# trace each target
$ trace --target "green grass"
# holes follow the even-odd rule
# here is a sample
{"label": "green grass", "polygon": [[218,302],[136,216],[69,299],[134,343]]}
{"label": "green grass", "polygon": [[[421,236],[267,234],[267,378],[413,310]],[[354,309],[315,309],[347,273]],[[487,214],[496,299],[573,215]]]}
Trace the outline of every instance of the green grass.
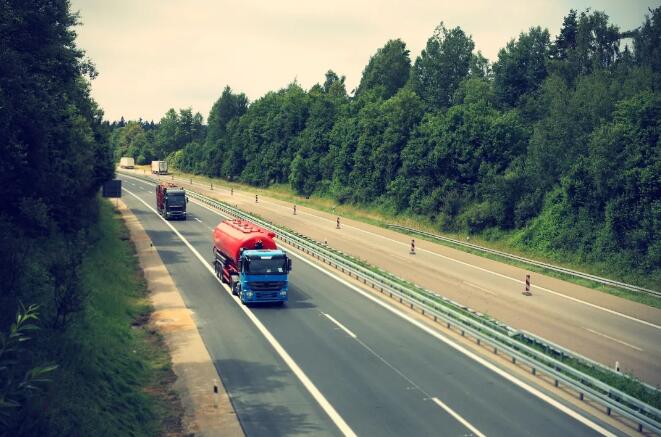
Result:
{"label": "green grass", "polygon": [[650,390],[633,375],[622,375],[607,371],[602,368],[591,366],[574,358],[559,354],[533,341],[531,341],[520,336],[514,337],[523,343],[580,371],[585,374],[601,381],[612,387],[630,395],[640,400],[657,409],[661,409],[661,391],[657,390]]}
{"label": "green grass", "polygon": [[[372,206],[361,206],[350,204],[339,204],[331,197],[314,194],[307,198],[295,194],[288,184],[278,184],[265,188],[254,187],[249,185],[175,171],[172,172],[176,177],[192,178],[193,182],[208,187],[213,183],[214,188],[227,189],[232,188],[239,190],[268,196],[275,199],[341,216],[347,218],[385,228],[389,223],[410,227],[464,241],[469,234],[461,233],[456,234],[439,232],[434,223],[424,217],[402,214],[393,214],[383,208]],[[578,260],[566,254],[549,253],[545,251],[521,245],[517,235],[522,231],[506,232],[495,232],[491,230],[479,235],[470,235],[471,243],[571,269],[630,283],[637,283],[647,288],[658,289],[661,285],[656,277],[646,278],[650,283],[641,282],[640,275],[603,263],[591,263]],[[484,257],[570,282],[636,302],[661,309],[661,299],[651,295],[631,291],[562,273],[496,255],[486,253],[449,242],[434,239],[416,234],[418,238]]]}
{"label": "green grass", "polygon": [[178,427],[178,401],[169,389],[174,376],[171,370],[169,356],[161,338],[146,325],[151,309],[147,299],[146,284],[138,268],[135,252],[128,238],[128,231],[108,201],[102,201],[97,230],[99,237],[83,262],[83,285],[90,293],[83,311],[66,330],[49,336],[48,342],[42,345],[42,354],[58,364],[43,403],[35,407],[35,428],[29,433],[41,435],[98,436],[151,436],[163,434],[164,430]]}

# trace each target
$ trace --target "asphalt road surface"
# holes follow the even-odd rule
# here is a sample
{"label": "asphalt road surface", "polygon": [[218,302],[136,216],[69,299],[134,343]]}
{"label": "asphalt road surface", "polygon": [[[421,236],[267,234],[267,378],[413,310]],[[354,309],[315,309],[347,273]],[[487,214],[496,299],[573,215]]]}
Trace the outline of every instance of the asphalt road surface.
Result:
{"label": "asphalt road surface", "polygon": [[515,328],[528,331],[611,367],[618,361],[622,370],[656,386],[661,384],[661,310],[537,273],[532,274],[532,297],[522,296],[523,282],[527,271],[523,269],[426,241],[417,240],[417,255],[409,256],[410,236],[342,218],[341,230],[335,229],[336,217],[326,213],[300,207],[294,216],[291,204],[260,196],[259,203],[255,203],[254,194],[234,190],[233,196],[226,190],[216,186],[214,192],[197,183],[192,187],[197,191],[236,204],[244,210],[258,214],[319,241],[327,240],[329,245],[436,292],[480,312],[487,314]]}
{"label": "asphalt road surface", "polygon": [[598,419],[584,417],[548,395],[463,352],[443,339],[442,335],[423,329],[387,305],[365,296],[347,284],[296,257],[290,279],[290,301],[283,307],[271,306],[243,307],[220,284],[210,271],[211,249],[211,230],[223,217],[190,201],[188,221],[166,222],[155,213],[154,185],[122,176],[125,202],[141,222],[194,314],[201,334],[231,399],[247,436],[300,435],[337,435],[386,436],[390,435],[499,436],[537,435],[541,436],[619,434]]}

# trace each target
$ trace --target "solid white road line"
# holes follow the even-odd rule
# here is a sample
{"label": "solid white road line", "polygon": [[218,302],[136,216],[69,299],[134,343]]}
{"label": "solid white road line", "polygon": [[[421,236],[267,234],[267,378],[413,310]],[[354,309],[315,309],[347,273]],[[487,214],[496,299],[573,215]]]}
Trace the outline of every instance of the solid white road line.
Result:
{"label": "solid white road line", "polygon": [[195,220],[200,223],[203,223],[199,218],[195,217],[194,218]]}
{"label": "solid white road line", "polygon": [[[326,313],[321,313],[346,333],[352,338],[357,340],[361,346],[368,350],[372,354],[407,381],[410,385],[422,393],[426,399],[433,399],[436,403],[441,401],[437,398],[433,398],[414,382],[398,369],[393,366],[366,344],[358,339],[355,334],[330,315]],[[185,238],[179,234],[177,230],[169,223],[159,215],[160,218],[172,229],[203,263],[210,271],[210,268],[195,249],[191,246]],[[456,413],[450,413],[453,417],[461,423],[471,431],[476,429],[468,422]],[[192,202],[222,217],[227,217],[226,215],[203,204],[196,201]],[[243,310],[250,316],[255,316],[241,305],[239,299],[233,296],[235,301],[237,301]],[[231,295],[231,290],[216,277],[214,272],[214,276],[218,280],[226,291]],[[350,428],[346,431],[336,423],[336,424],[342,431],[346,435],[353,435],[348,432],[353,432]],[[124,190],[131,194],[155,212],[152,208],[147,205],[143,200],[138,198],[127,190]],[[305,259],[295,254],[294,255],[317,268],[319,268]],[[335,279],[339,280],[340,279],[331,275]],[[328,272],[321,270],[325,273],[328,274]],[[342,418],[338,416],[341,421]],[[274,341],[278,341],[273,338]],[[331,405],[330,408],[334,408]]]}
{"label": "solid white road line", "polygon": [[623,341],[615,338],[594,330],[584,327],[584,329],[596,335],[606,338],[610,340],[626,346],[635,350],[641,352],[645,351],[643,349]]}
{"label": "solid white road line", "polygon": [[[621,317],[661,330],[661,325],[659,325],[624,314],[568,295],[533,284],[531,288],[545,291],[559,297],[563,298]],[[425,252],[438,257],[487,273],[521,284],[525,284],[525,281],[490,270],[434,252],[430,250],[418,248],[418,252]],[[409,243],[405,243],[379,234],[349,225],[343,223],[341,227],[355,230],[399,244],[401,246],[409,247]],[[335,220],[328,219],[308,212],[300,211],[296,211],[301,215],[308,215],[327,222],[335,223]],[[287,209],[288,207],[274,202],[266,201],[262,201],[262,203],[267,203],[278,207]]]}
{"label": "solid white road line", "polygon": [[[661,325],[659,325],[643,320],[585,301],[567,295],[544,287],[538,286],[533,284],[531,288],[535,289],[545,291],[556,296],[606,312],[654,328],[661,330]],[[459,264],[515,282],[524,285],[525,281],[515,278],[465,262],[422,248],[417,248],[418,252],[424,252]],[[390,241],[402,246],[409,247],[409,243],[405,243],[386,236],[382,235],[350,225],[342,224],[343,228],[348,228]],[[335,221],[310,213],[301,211],[300,214],[304,215],[308,215],[328,222],[335,223]],[[289,208],[270,201],[263,201],[263,203],[268,203],[283,208]],[[142,182],[147,182],[140,180]]]}
{"label": "solid white road line", "polygon": [[[605,436],[612,437],[617,437],[613,433],[549,396],[491,363],[433,329],[399,310],[382,300],[348,282],[334,273],[325,269],[302,256],[292,251],[288,251],[288,253],[360,294],[370,300],[429,334],[472,359],[510,382],[514,384],[588,427]],[[225,217],[225,215],[196,201],[195,203],[218,215]]]}
{"label": "solid white road line", "polygon": [[123,188],[123,190],[130,194],[143,204],[156,215],[170,228],[198,259],[206,268],[213,277],[220,283],[222,287],[229,295],[233,297],[238,306],[253,323],[291,370],[332,421],[345,436],[352,437],[356,435],[344,420],[298,365],[285,350],[276,339],[253,313],[245,306],[241,304],[240,300],[232,295],[228,286],[221,282],[210,265],[205,259],[188,241],[175,227],[156,212],[152,207],[139,197],[127,189]]}
{"label": "solid white road line", "polygon": [[478,429],[473,426],[461,416],[440,400],[435,397],[431,399],[444,410],[472,432],[475,436],[482,437],[486,437],[485,434],[481,433]]}
{"label": "solid white road line", "polygon": [[348,335],[352,338],[356,339],[357,337],[354,333],[347,328],[334,318],[330,315],[326,313],[321,313],[336,325]]}
{"label": "solid white road line", "polygon": [[288,253],[305,262],[325,274],[331,277],[370,300],[405,320],[477,362],[512,383],[549,404],[564,413],[588,427],[603,435],[611,437],[616,437],[614,434],[539,390],[510,374],[464,347],[443,335],[439,332],[406,314],[382,300],[348,282],[342,278],[294,252],[290,251]]}

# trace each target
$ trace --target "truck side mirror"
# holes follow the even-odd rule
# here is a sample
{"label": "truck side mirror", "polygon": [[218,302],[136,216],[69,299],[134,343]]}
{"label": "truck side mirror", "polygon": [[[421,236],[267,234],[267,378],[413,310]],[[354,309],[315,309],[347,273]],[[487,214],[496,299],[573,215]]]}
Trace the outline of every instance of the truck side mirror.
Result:
{"label": "truck side mirror", "polygon": [[287,258],[287,270],[289,273],[292,269],[292,260],[289,258]]}

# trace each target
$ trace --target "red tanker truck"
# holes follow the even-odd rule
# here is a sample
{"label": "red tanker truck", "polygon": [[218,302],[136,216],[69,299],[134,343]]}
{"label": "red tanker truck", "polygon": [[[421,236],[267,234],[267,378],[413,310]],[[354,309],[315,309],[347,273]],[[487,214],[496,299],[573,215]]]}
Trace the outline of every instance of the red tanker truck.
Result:
{"label": "red tanker truck", "polygon": [[288,300],[288,274],[291,270],[291,260],[284,251],[278,248],[274,240],[276,234],[263,229],[245,220],[234,219],[221,222],[215,228],[212,233],[213,239],[214,268],[217,276],[224,282],[229,284],[233,294],[239,296],[242,303],[271,302],[282,304]]}

